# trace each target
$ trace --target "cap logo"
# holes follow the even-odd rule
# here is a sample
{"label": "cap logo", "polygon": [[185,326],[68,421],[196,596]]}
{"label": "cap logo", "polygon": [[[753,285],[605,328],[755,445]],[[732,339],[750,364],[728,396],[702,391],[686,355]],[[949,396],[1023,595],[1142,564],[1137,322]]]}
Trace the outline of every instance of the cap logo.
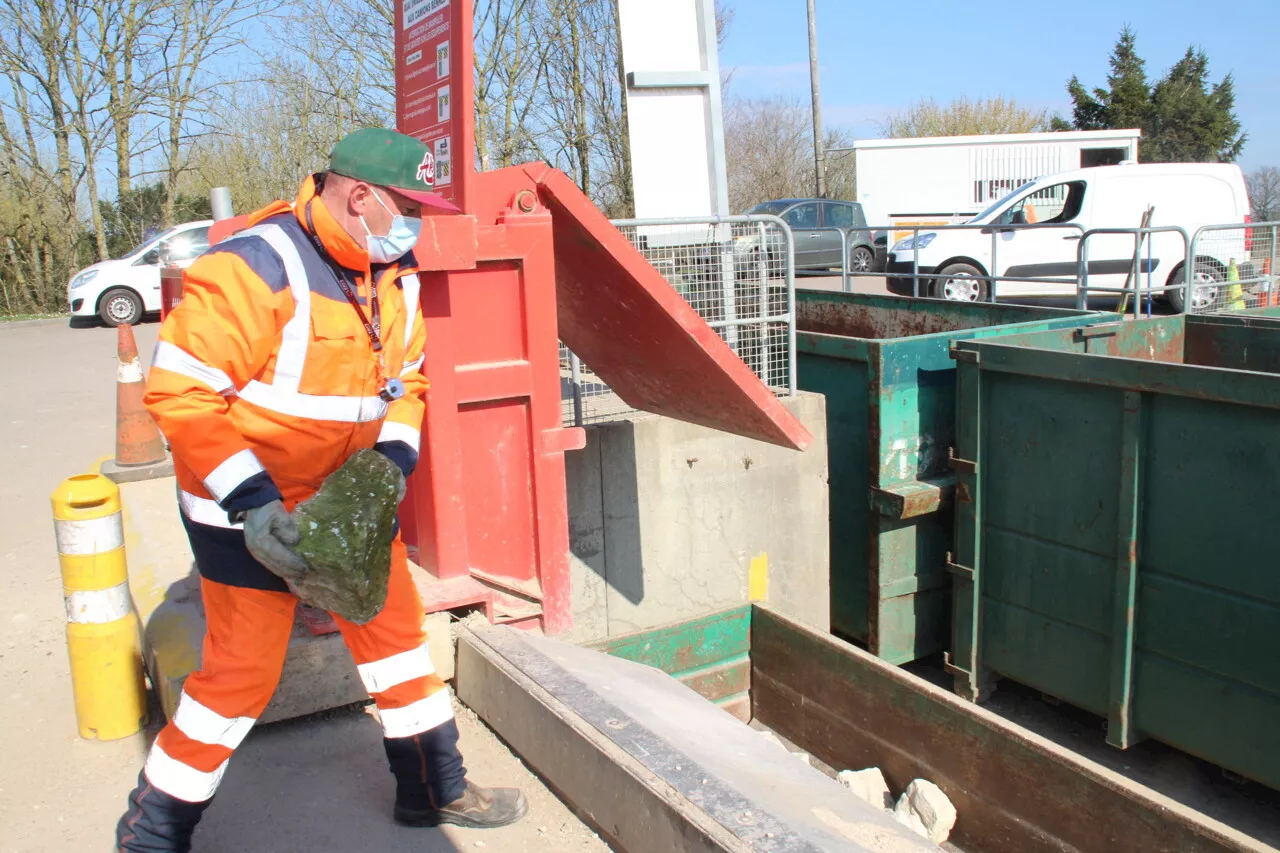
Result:
{"label": "cap logo", "polygon": [[429,187],[434,186],[435,174],[435,159],[433,155],[430,151],[426,151],[421,162],[417,168],[416,179],[421,181]]}

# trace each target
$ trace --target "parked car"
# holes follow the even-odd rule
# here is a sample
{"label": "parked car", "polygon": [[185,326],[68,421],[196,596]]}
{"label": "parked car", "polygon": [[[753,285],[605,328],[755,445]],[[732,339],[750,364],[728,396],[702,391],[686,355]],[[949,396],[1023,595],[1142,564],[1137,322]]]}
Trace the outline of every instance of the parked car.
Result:
{"label": "parked car", "polygon": [[[1153,208],[1152,227],[1180,226],[1191,238],[1201,225],[1248,223],[1250,208],[1242,171],[1234,164],[1137,164],[1092,167],[1043,176],[1013,191],[968,222],[989,227],[979,229],[923,231],[894,243],[887,259],[888,287],[894,294],[911,295],[914,264],[922,272],[946,277],[921,281],[919,294],[960,301],[986,300],[990,294],[988,275],[1073,279],[1077,272],[1078,247],[1082,233],[1095,228],[1137,228],[1147,207]],[[1233,261],[1242,279],[1252,275],[1249,229],[1217,230],[1197,245],[1193,274],[1195,309],[1211,305]],[[1135,241],[1131,234],[1101,234],[1087,238],[1088,284],[1103,287],[1124,287],[1133,265]],[[1139,268],[1142,287],[1174,286],[1183,282],[1187,245],[1181,233],[1153,233],[1144,246]],[[1075,282],[997,282],[997,295],[1018,297],[1075,295]],[[1183,310],[1183,292],[1167,292],[1175,310]],[[1077,228],[1043,227],[1052,225],[1073,225]]]}
{"label": "parked car", "polygon": [[184,268],[209,247],[208,232],[213,220],[203,220],[177,225],[147,240],[121,258],[99,262],[79,271],[68,283],[68,300],[73,317],[98,317],[109,326],[137,323],[145,314],[159,312],[161,305],[160,266],[171,264]]}
{"label": "parked car", "polygon": [[[782,199],[760,203],[750,210],[747,214],[766,214],[779,216],[790,226],[795,244],[795,269],[839,269],[842,265],[841,251],[842,240],[837,228],[847,233],[850,270],[860,272],[874,271],[875,263],[873,233],[868,228],[861,204],[855,202],[815,199]],[[758,260],[761,249],[759,235],[747,234],[736,238],[734,249],[737,262],[742,268]],[[766,252],[770,261],[780,258],[785,252],[783,236],[774,232],[768,232]]]}

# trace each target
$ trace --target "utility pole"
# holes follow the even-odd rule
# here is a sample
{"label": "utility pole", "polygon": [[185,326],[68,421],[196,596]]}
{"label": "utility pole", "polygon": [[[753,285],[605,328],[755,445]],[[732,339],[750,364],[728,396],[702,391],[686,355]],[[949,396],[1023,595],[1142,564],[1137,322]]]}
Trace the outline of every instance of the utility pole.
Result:
{"label": "utility pole", "polygon": [[826,193],[824,139],[823,134],[821,115],[817,36],[815,12],[815,0],[807,0],[812,103],[814,156],[815,166],[815,197],[825,198]]}

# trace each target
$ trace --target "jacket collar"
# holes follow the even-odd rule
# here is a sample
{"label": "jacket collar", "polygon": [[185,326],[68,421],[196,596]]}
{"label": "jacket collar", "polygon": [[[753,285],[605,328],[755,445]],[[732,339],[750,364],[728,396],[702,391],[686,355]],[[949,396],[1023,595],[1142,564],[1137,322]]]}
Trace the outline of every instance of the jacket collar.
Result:
{"label": "jacket collar", "polygon": [[307,208],[310,204],[311,219],[314,224],[316,235],[334,260],[343,267],[358,272],[367,272],[371,267],[366,247],[354,239],[336,221],[316,192],[315,179],[312,175],[302,185],[293,206],[294,213],[304,230],[310,231],[307,219]]}

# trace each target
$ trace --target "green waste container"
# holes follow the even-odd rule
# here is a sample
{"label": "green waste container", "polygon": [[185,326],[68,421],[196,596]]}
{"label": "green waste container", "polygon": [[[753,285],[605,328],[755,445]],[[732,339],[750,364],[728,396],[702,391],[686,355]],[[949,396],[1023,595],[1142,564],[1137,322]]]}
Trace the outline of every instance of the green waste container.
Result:
{"label": "green waste container", "polygon": [[953,638],[948,664],[960,694],[980,702],[999,676],[1013,680],[1107,718],[1107,741],[1123,749],[1145,737],[1161,741],[1280,790],[1280,526],[1275,495],[1280,482],[1280,321],[1254,316],[1169,317],[956,343],[958,369]]}
{"label": "green waste container", "polygon": [[898,665],[941,650],[948,633],[950,585],[945,570],[952,516],[939,510],[950,500],[955,479],[947,463],[954,433],[955,366],[947,351],[953,341],[1079,325],[1106,319],[1100,314],[1059,309],[797,290],[797,372],[799,388],[826,395],[829,464],[832,631],[867,644],[873,654]]}

